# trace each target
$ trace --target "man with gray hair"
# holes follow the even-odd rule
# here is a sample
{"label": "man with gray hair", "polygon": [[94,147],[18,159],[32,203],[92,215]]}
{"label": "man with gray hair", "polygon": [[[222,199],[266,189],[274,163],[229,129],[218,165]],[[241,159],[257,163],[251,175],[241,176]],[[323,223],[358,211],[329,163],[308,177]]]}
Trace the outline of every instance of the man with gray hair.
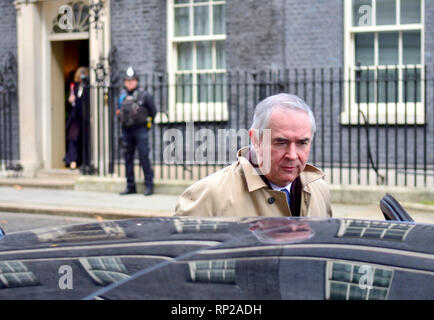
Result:
{"label": "man with gray hair", "polygon": [[314,116],[309,106],[301,99],[294,95],[281,93],[267,98],[260,102],[256,107],[252,125],[249,131],[251,142],[251,147],[245,147],[238,151],[238,162],[214,173],[190,186],[180,197],[175,209],[176,215],[183,216],[291,216],[332,217],[329,188],[324,180],[324,173],[314,166],[307,164],[310,152],[311,145],[316,128]]}

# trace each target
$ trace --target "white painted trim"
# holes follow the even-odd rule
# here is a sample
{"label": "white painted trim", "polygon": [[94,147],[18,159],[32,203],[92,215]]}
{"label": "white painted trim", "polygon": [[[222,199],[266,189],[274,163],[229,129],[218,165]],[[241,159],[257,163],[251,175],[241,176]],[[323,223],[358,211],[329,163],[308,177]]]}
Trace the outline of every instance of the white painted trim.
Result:
{"label": "white painted trim", "polygon": [[396,0],[396,21],[397,25],[400,25],[401,23],[401,0]]}
{"label": "white painted trim", "polygon": [[[189,3],[185,3],[173,4],[173,6],[177,8],[180,7],[198,6],[203,6],[211,4],[211,3],[216,5],[220,4],[224,4],[227,2],[224,0],[212,0],[210,1],[197,2]],[[46,1],[48,0],[44,0]]]}
{"label": "white painted trim", "polygon": [[177,37],[173,37],[172,43],[173,42],[177,43],[180,42],[190,42],[209,41],[213,41],[226,40],[226,35],[202,35],[200,36],[189,36]]}
{"label": "white painted trim", "polygon": [[229,118],[228,108],[227,103],[177,103],[175,107],[170,109],[167,113],[162,112],[158,112],[155,118],[155,123],[169,123],[192,122],[216,122],[227,121]]}
{"label": "white painted trim", "polygon": [[[425,0],[421,0],[421,10],[422,8],[421,17],[421,27],[422,25],[421,32],[421,64],[424,65],[425,65],[425,22]],[[422,73],[424,77],[424,70]]]}
{"label": "white painted trim", "polygon": [[80,40],[88,40],[89,38],[89,32],[78,32],[74,33],[53,33],[49,34],[48,39],[50,41],[61,41]]}
{"label": "white painted trim", "polygon": [[[377,124],[382,125],[387,124],[391,125],[395,124],[402,125],[406,124],[409,125],[415,125],[413,124],[421,125],[425,124],[424,104],[420,103],[397,103],[399,104],[391,103],[379,103],[378,105],[374,103],[368,104],[364,103],[360,103],[360,110],[366,115],[369,125],[375,125]],[[353,108],[351,108],[351,112],[346,110],[340,114],[340,123],[343,125],[364,125],[365,123],[363,118],[358,112],[359,104],[354,104]],[[404,118],[406,108],[407,119]],[[386,114],[386,105],[387,107],[387,117]],[[416,107],[416,113],[413,111]],[[368,115],[368,107],[369,109],[369,118]],[[378,109],[378,116],[377,113],[377,107]]]}
{"label": "white painted trim", "polygon": [[400,31],[404,31],[419,30],[423,29],[422,25],[420,24],[407,24],[405,25],[399,25],[401,26],[393,25],[369,26],[357,27],[350,27],[349,30],[351,33],[374,32],[379,32]]}
{"label": "white painted trim", "polygon": [[[174,27],[174,0],[167,0],[166,12],[167,20],[166,22],[167,26],[167,66],[168,80],[169,84],[175,83],[176,58],[176,51],[174,47],[173,41]],[[168,90],[169,101],[168,102],[168,111],[173,110],[173,106],[175,102],[175,90],[174,86],[169,85]],[[157,113],[155,121],[157,122],[158,115]]]}
{"label": "white painted trim", "polygon": [[[51,87],[51,44],[47,37],[47,28],[43,27],[41,44],[42,50],[42,70],[45,70],[42,74],[42,103],[41,107],[42,117],[42,122],[43,150],[43,154],[42,156],[44,161],[43,169],[52,168],[51,135],[52,128],[51,127],[51,93],[50,95]],[[43,5],[42,16],[42,21],[48,21],[46,12]]]}

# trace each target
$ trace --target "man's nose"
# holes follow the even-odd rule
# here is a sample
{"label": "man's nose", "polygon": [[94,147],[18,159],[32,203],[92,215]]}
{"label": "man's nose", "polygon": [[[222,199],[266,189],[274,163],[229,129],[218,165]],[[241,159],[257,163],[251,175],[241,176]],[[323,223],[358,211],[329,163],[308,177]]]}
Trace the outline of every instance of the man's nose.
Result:
{"label": "man's nose", "polygon": [[286,154],[289,160],[296,160],[298,157],[295,143],[289,143],[288,147],[287,154]]}

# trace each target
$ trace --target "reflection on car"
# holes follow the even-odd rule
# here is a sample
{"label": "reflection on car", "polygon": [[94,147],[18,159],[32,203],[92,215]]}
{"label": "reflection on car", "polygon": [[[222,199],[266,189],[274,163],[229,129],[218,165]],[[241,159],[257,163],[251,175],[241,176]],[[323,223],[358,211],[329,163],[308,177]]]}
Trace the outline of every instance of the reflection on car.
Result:
{"label": "reflection on car", "polygon": [[0,240],[0,299],[255,299],[361,299],[365,300],[390,299],[434,299],[434,225],[395,220],[381,221],[354,219],[317,219],[284,217],[235,219],[166,217],[121,220],[34,230],[7,234]]}

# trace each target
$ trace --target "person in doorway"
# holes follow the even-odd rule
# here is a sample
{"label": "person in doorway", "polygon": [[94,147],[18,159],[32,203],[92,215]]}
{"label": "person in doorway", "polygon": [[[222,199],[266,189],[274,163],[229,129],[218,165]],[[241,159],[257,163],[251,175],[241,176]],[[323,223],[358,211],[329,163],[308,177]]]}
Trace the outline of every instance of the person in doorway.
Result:
{"label": "person in doorway", "polygon": [[149,130],[151,126],[152,120],[155,116],[156,110],[153,96],[138,86],[139,77],[133,68],[129,67],[126,71],[124,82],[125,92],[120,96],[119,105],[116,113],[120,118],[122,126],[122,140],[125,148],[124,155],[126,169],[127,187],[120,195],[132,194],[136,193],[136,185],[134,175],[134,153],[137,146],[139,154],[139,161],[145,177],[145,190],[144,195],[148,196],[153,194],[153,172],[149,156]]}
{"label": "person in doorway", "polygon": [[67,151],[64,160],[65,164],[72,169],[78,168],[83,163],[83,146],[86,144],[84,140],[85,136],[84,130],[85,124],[85,112],[84,110],[87,106],[88,96],[87,80],[89,75],[88,68],[84,67],[79,67],[74,74],[74,80],[70,85],[70,93],[68,99],[70,105],[69,114],[66,124],[66,129]]}
{"label": "person in doorway", "polygon": [[175,216],[303,216],[314,217],[332,217],[330,193],[328,186],[324,179],[324,173],[314,166],[307,164],[310,152],[311,145],[316,128],[314,116],[309,106],[301,99],[294,95],[281,93],[267,98],[258,104],[255,109],[253,123],[249,131],[251,142],[251,147],[246,147],[238,151],[238,161],[231,165],[195,183],[184,191],[180,197],[175,209]]}

